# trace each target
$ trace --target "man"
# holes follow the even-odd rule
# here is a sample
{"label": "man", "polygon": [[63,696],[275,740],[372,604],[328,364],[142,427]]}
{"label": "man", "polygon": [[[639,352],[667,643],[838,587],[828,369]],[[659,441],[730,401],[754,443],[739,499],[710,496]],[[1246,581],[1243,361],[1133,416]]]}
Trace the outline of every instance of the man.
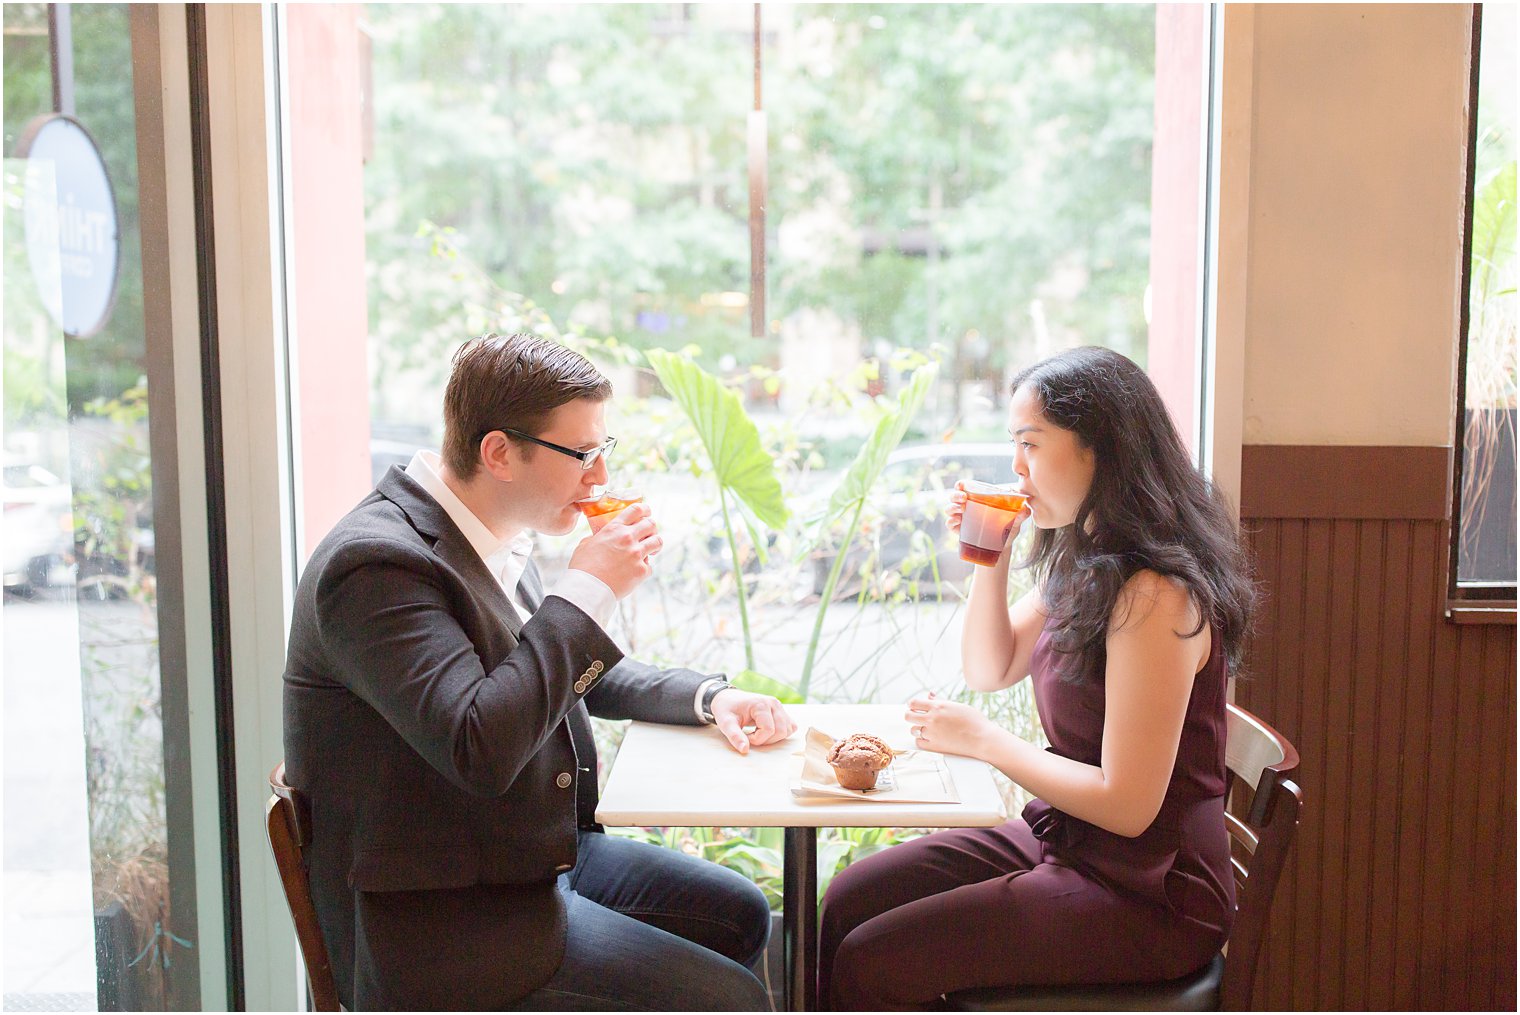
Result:
{"label": "man", "polygon": [[786,738],[796,727],[776,699],[731,689],[722,678],[628,661],[603,629],[616,604],[645,579],[662,542],[646,505],[634,505],[575,547],[565,577],[546,593],[531,560],[529,530],[564,535],[578,523],[577,501],[608,481],[604,409],[612,387],[587,360],[561,345],[528,335],[487,336],[468,343],[456,354],[445,398],[443,455],[420,452],[406,469],[395,468],[316,548],[298,587],[284,684],[287,779],[310,799],[313,837],[308,851],[312,892],[342,1001],[352,1008],[753,1009],[768,1007],[763,989],[749,969],[765,948],[769,907],[753,883],[704,860],[606,835],[594,821],[597,763],[588,714],[688,724],[714,722],[738,752]]}

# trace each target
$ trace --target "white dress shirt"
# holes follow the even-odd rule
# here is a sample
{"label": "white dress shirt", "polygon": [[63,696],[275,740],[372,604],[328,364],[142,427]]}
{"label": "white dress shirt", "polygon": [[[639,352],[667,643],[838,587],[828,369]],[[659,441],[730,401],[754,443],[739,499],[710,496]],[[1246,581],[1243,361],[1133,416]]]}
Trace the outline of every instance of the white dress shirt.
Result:
{"label": "white dress shirt", "polygon": [[[525,624],[534,612],[518,596],[518,586],[533,548],[532,537],[525,530],[506,540],[498,538],[444,482],[439,472],[441,459],[434,451],[417,451],[405,471],[442,507],[483,561],[488,571],[500,584],[510,605]],[[577,569],[567,569],[544,594],[559,596],[579,608],[605,631],[615,610],[616,596],[606,584],[590,573]],[[699,721],[707,722],[701,710],[702,697],[714,680],[707,680],[697,687],[692,707]]]}

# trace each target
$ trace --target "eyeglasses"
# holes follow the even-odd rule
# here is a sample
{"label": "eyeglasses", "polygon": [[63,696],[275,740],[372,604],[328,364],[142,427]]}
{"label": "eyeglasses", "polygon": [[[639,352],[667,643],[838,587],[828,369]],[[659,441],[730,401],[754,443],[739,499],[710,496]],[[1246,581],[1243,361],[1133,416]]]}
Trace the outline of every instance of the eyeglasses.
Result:
{"label": "eyeglasses", "polygon": [[617,438],[609,436],[598,447],[588,450],[577,450],[547,441],[512,428],[505,427],[481,432],[476,438],[477,444],[491,433],[499,431],[519,438],[576,459],[580,462],[583,471],[591,469],[599,458],[608,457],[617,445]]}

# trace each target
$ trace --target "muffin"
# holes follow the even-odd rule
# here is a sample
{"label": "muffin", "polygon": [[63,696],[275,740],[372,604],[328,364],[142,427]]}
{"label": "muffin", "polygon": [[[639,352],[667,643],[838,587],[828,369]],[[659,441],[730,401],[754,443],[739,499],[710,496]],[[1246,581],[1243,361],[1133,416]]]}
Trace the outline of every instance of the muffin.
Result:
{"label": "muffin", "polygon": [[832,767],[841,786],[853,790],[869,790],[875,787],[878,774],[892,762],[893,752],[884,741],[872,735],[857,733],[835,743],[825,759]]}

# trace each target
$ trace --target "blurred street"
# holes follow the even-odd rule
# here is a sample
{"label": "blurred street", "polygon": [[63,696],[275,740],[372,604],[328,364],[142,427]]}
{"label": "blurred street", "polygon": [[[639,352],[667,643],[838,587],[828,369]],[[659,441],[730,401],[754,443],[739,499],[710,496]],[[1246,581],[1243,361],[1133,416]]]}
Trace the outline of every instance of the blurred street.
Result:
{"label": "blurred street", "polygon": [[6,1010],[35,1010],[47,1002],[93,1008],[95,1004],[95,963],[77,616],[73,602],[7,599],[3,607],[4,649],[4,945],[3,976]]}

